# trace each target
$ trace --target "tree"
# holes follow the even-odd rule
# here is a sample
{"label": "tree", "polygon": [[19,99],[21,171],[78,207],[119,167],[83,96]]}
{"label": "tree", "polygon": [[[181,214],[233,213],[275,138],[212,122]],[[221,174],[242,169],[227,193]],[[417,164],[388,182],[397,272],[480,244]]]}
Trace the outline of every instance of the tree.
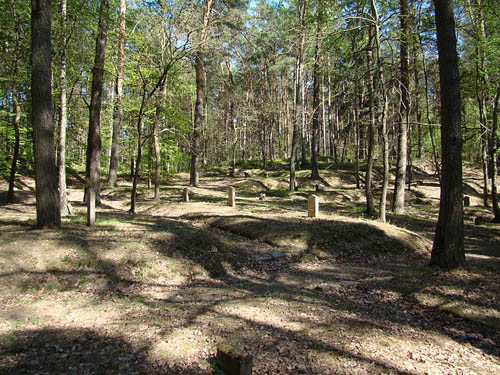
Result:
{"label": "tree", "polygon": [[406,181],[408,132],[410,107],[409,109],[409,43],[410,39],[409,18],[408,0],[400,0],[400,17],[401,31],[400,54],[400,71],[401,73],[400,82],[401,102],[399,114],[398,154],[396,176],[394,196],[394,212],[397,214],[403,214],[405,209],[405,185]]}
{"label": "tree", "polygon": [[203,123],[203,100],[205,81],[204,62],[203,62],[209,29],[210,14],[214,4],[214,0],[204,0],[204,9],[202,17],[202,24],[200,33],[200,40],[196,54],[195,59],[196,85],[196,98],[194,118],[193,129],[192,150],[191,150],[190,185],[193,186],[198,186],[199,182],[199,174],[198,169],[200,149],[200,143],[201,135],[200,130]]}
{"label": "tree", "polygon": [[125,21],[126,13],[126,0],[120,0],[119,38],[118,53],[117,71],[115,87],[115,101],[113,111],[113,130],[110,161],[108,183],[110,187],[115,187],[117,179],[120,136],[121,124],[121,106],[123,86],[124,63],[125,51],[125,41],[126,25]]}
{"label": "tree", "polygon": [[4,63],[2,68],[4,74],[0,80],[4,80],[5,84],[6,103],[12,108],[6,112],[10,113],[10,122],[14,131],[14,143],[10,168],[9,183],[7,197],[7,203],[15,203],[15,185],[21,152],[21,120],[23,112],[22,104],[25,97],[23,88],[27,87],[26,80],[24,73],[28,61],[23,62],[24,49],[28,48],[22,25],[26,22],[27,8],[24,4],[15,2],[10,0],[4,9],[0,10],[5,12],[8,18],[4,24],[9,32],[3,35],[5,42],[3,42],[4,50],[7,56],[3,56]]}
{"label": "tree", "polygon": [[300,38],[298,52],[296,58],[295,81],[295,101],[292,138],[290,162],[290,169],[289,190],[294,191],[296,184],[296,177],[295,175],[299,136],[299,124],[302,118],[301,113],[303,110],[303,97],[302,93],[303,85],[302,85],[304,70],[304,61],[305,29],[305,11],[307,4],[307,0],[299,0],[298,14],[297,14],[300,30]]}
{"label": "tree", "polygon": [[59,197],[58,192],[58,180],[56,164],[55,143],[55,126],[52,114],[51,84],[51,0],[32,0],[32,17],[31,21],[32,39],[32,80],[31,84],[32,96],[32,111],[33,141],[35,161],[36,203],[37,227],[49,226],[59,226],[61,222]]}
{"label": "tree", "polygon": [[461,266],[465,263],[463,217],[462,149],[461,118],[460,88],[459,79],[458,58],[456,49],[457,41],[455,33],[455,24],[452,0],[434,0],[439,60],[440,91],[441,99],[441,137],[442,159],[440,206],[439,214],[434,241],[432,249],[431,264],[444,268],[453,268]]}
{"label": "tree", "polygon": [[492,174],[491,183],[492,205],[494,216],[494,222],[499,224],[500,220],[500,211],[498,202],[497,191],[497,164],[498,138],[497,134],[498,126],[498,107],[500,95],[500,85],[497,89],[493,102],[492,124],[490,146],[490,158],[492,167],[491,170]]}
{"label": "tree", "polygon": [[98,34],[96,40],[96,44],[94,64],[92,71],[93,74],[91,94],[91,99],[89,115],[89,125],[87,149],[87,208],[89,212],[87,223],[88,227],[94,225],[94,220],[93,213],[89,213],[95,203],[92,197],[94,197],[98,200],[100,185],[101,136],[100,131],[100,121],[102,102],[105,54],[107,37],[109,6],[109,0],[101,0],[101,5],[99,17],[99,21]]}
{"label": "tree", "polygon": [[320,104],[320,61],[321,57],[320,53],[322,32],[322,20],[323,14],[321,0],[317,6],[316,23],[317,21],[316,29],[314,62],[313,75],[313,116],[311,158],[311,179],[315,180],[319,180],[320,178],[318,163],[320,126],[320,113],[321,109]]}
{"label": "tree", "polygon": [[58,180],[60,201],[61,215],[67,215],[71,214],[71,210],[68,204],[67,198],[66,179],[66,138],[67,116],[67,104],[66,81],[66,50],[67,38],[66,34],[67,14],[67,5],[66,0],[61,0],[61,26],[62,32],[60,46],[61,50],[60,85],[60,123],[58,157]]}

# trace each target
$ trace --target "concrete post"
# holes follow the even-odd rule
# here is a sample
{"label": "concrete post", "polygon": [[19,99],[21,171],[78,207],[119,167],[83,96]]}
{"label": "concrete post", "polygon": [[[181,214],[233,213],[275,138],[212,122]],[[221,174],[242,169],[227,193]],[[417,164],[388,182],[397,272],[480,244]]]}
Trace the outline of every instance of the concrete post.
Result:
{"label": "concrete post", "polygon": [[235,188],[233,187],[229,187],[228,190],[228,205],[232,207],[235,207],[236,205]]}
{"label": "concrete post", "polygon": [[314,195],[310,195],[308,199],[308,217],[310,217],[314,218],[318,216],[319,212],[319,200],[318,196]]}

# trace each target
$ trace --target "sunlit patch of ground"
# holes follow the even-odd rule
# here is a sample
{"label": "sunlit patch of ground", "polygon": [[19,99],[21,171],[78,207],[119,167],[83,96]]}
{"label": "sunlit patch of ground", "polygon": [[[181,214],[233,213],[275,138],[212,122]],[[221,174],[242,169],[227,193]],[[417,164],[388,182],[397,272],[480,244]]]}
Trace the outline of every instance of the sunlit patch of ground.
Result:
{"label": "sunlit patch of ground", "polygon": [[[347,188],[341,192],[351,199],[338,202],[337,211],[322,211],[319,219],[306,218],[306,197],[312,190],[289,195],[278,190],[281,177],[252,172],[272,192],[262,201],[257,194],[240,197],[236,209],[226,205],[226,187],[246,179],[205,178],[189,203],[182,202],[182,190],[188,182],[184,179],[173,180],[164,190],[160,202],[153,202],[151,191],[143,190],[135,216],[127,212],[129,196],[126,187],[105,191],[104,207],[98,210],[96,227],[86,228],[81,189],[69,191],[76,215],[65,219],[61,229],[34,229],[33,194],[25,187],[23,201],[0,208],[0,374],[66,373],[99,374],[210,374],[211,360],[219,343],[233,344],[254,355],[254,374],[500,374],[498,275],[500,229],[495,225],[467,227],[468,266],[462,270],[444,273],[426,266],[437,210],[410,205],[408,216],[393,217],[391,221],[406,228],[362,218],[356,208],[363,200]],[[340,190],[329,186],[323,198],[333,207]],[[347,203],[352,204],[351,218],[339,215],[339,207],[348,211]],[[331,171],[330,183],[344,180]]]}

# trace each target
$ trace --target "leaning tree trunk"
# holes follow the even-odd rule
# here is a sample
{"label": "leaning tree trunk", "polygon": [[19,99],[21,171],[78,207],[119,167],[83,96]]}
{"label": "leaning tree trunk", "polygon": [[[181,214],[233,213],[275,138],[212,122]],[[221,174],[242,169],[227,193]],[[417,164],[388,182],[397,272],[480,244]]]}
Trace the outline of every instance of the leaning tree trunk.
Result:
{"label": "leaning tree trunk", "polygon": [[120,0],[119,47],[117,67],[117,74],[115,88],[115,101],[113,111],[113,130],[111,150],[110,163],[108,181],[109,187],[115,187],[117,180],[118,164],[121,122],[121,101],[123,86],[124,56],[125,58],[125,41],[126,25],[125,21],[126,7],[126,0]]}
{"label": "leaning tree trunk", "polygon": [[102,104],[103,86],[104,68],[106,44],[106,37],[108,24],[109,4],[109,0],[102,0],[100,10],[98,34],[96,41],[96,48],[94,64],[90,107],[87,158],[88,169],[87,172],[87,204],[88,216],[87,225],[90,226],[94,225],[93,214],[89,214],[94,204],[90,198],[95,195],[97,203],[99,201],[100,177],[101,140],[100,129],[100,117]]}
{"label": "leaning tree trunk", "polygon": [[37,227],[53,226],[59,226],[61,222],[58,188],[58,180],[56,164],[55,141],[55,126],[52,115],[51,70],[51,13],[50,0],[32,0],[31,18],[32,62],[32,73],[31,82],[33,138],[35,165],[36,203]]}
{"label": "leaning tree trunk", "polygon": [[444,268],[454,268],[465,264],[463,216],[462,148],[460,91],[459,80],[458,58],[456,50],[456,39],[452,0],[434,0],[439,61],[441,103],[441,133],[442,163],[440,207],[431,257],[431,264]]}

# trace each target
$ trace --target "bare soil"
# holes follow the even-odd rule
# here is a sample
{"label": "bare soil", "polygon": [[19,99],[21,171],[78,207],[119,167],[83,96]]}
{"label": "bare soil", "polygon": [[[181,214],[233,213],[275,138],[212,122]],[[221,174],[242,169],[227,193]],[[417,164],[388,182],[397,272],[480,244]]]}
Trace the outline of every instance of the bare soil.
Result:
{"label": "bare soil", "polygon": [[[255,374],[500,374],[500,226],[495,224],[473,225],[472,217],[492,215],[482,205],[477,171],[465,168],[466,193],[471,196],[472,206],[466,208],[467,268],[446,272],[427,266],[439,202],[439,185],[423,164],[413,172],[415,183],[407,194],[407,215],[390,215],[388,225],[363,216],[364,200],[349,170],[322,170],[326,191],[320,191],[320,218],[307,218],[307,197],[315,189],[306,172],[299,173],[300,190],[292,193],[286,192],[286,172],[250,170],[247,177],[231,179],[221,172],[207,173],[198,188],[190,188],[190,202],[182,202],[182,191],[187,185],[187,176],[181,175],[164,183],[159,201],[152,200],[152,191],[141,186],[137,214],[128,213],[130,185],[124,179],[117,189],[103,189],[103,204],[98,210],[96,227],[86,228],[82,189],[74,184],[68,197],[75,211],[58,229],[35,229],[34,182],[23,178],[17,188],[18,203],[0,206],[0,374],[222,374],[213,363],[217,344],[231,344],[253,355]],[[237,186],[237,207],[228,207],[226,187]],[[3,195],[7,185],[0,184]]]}

